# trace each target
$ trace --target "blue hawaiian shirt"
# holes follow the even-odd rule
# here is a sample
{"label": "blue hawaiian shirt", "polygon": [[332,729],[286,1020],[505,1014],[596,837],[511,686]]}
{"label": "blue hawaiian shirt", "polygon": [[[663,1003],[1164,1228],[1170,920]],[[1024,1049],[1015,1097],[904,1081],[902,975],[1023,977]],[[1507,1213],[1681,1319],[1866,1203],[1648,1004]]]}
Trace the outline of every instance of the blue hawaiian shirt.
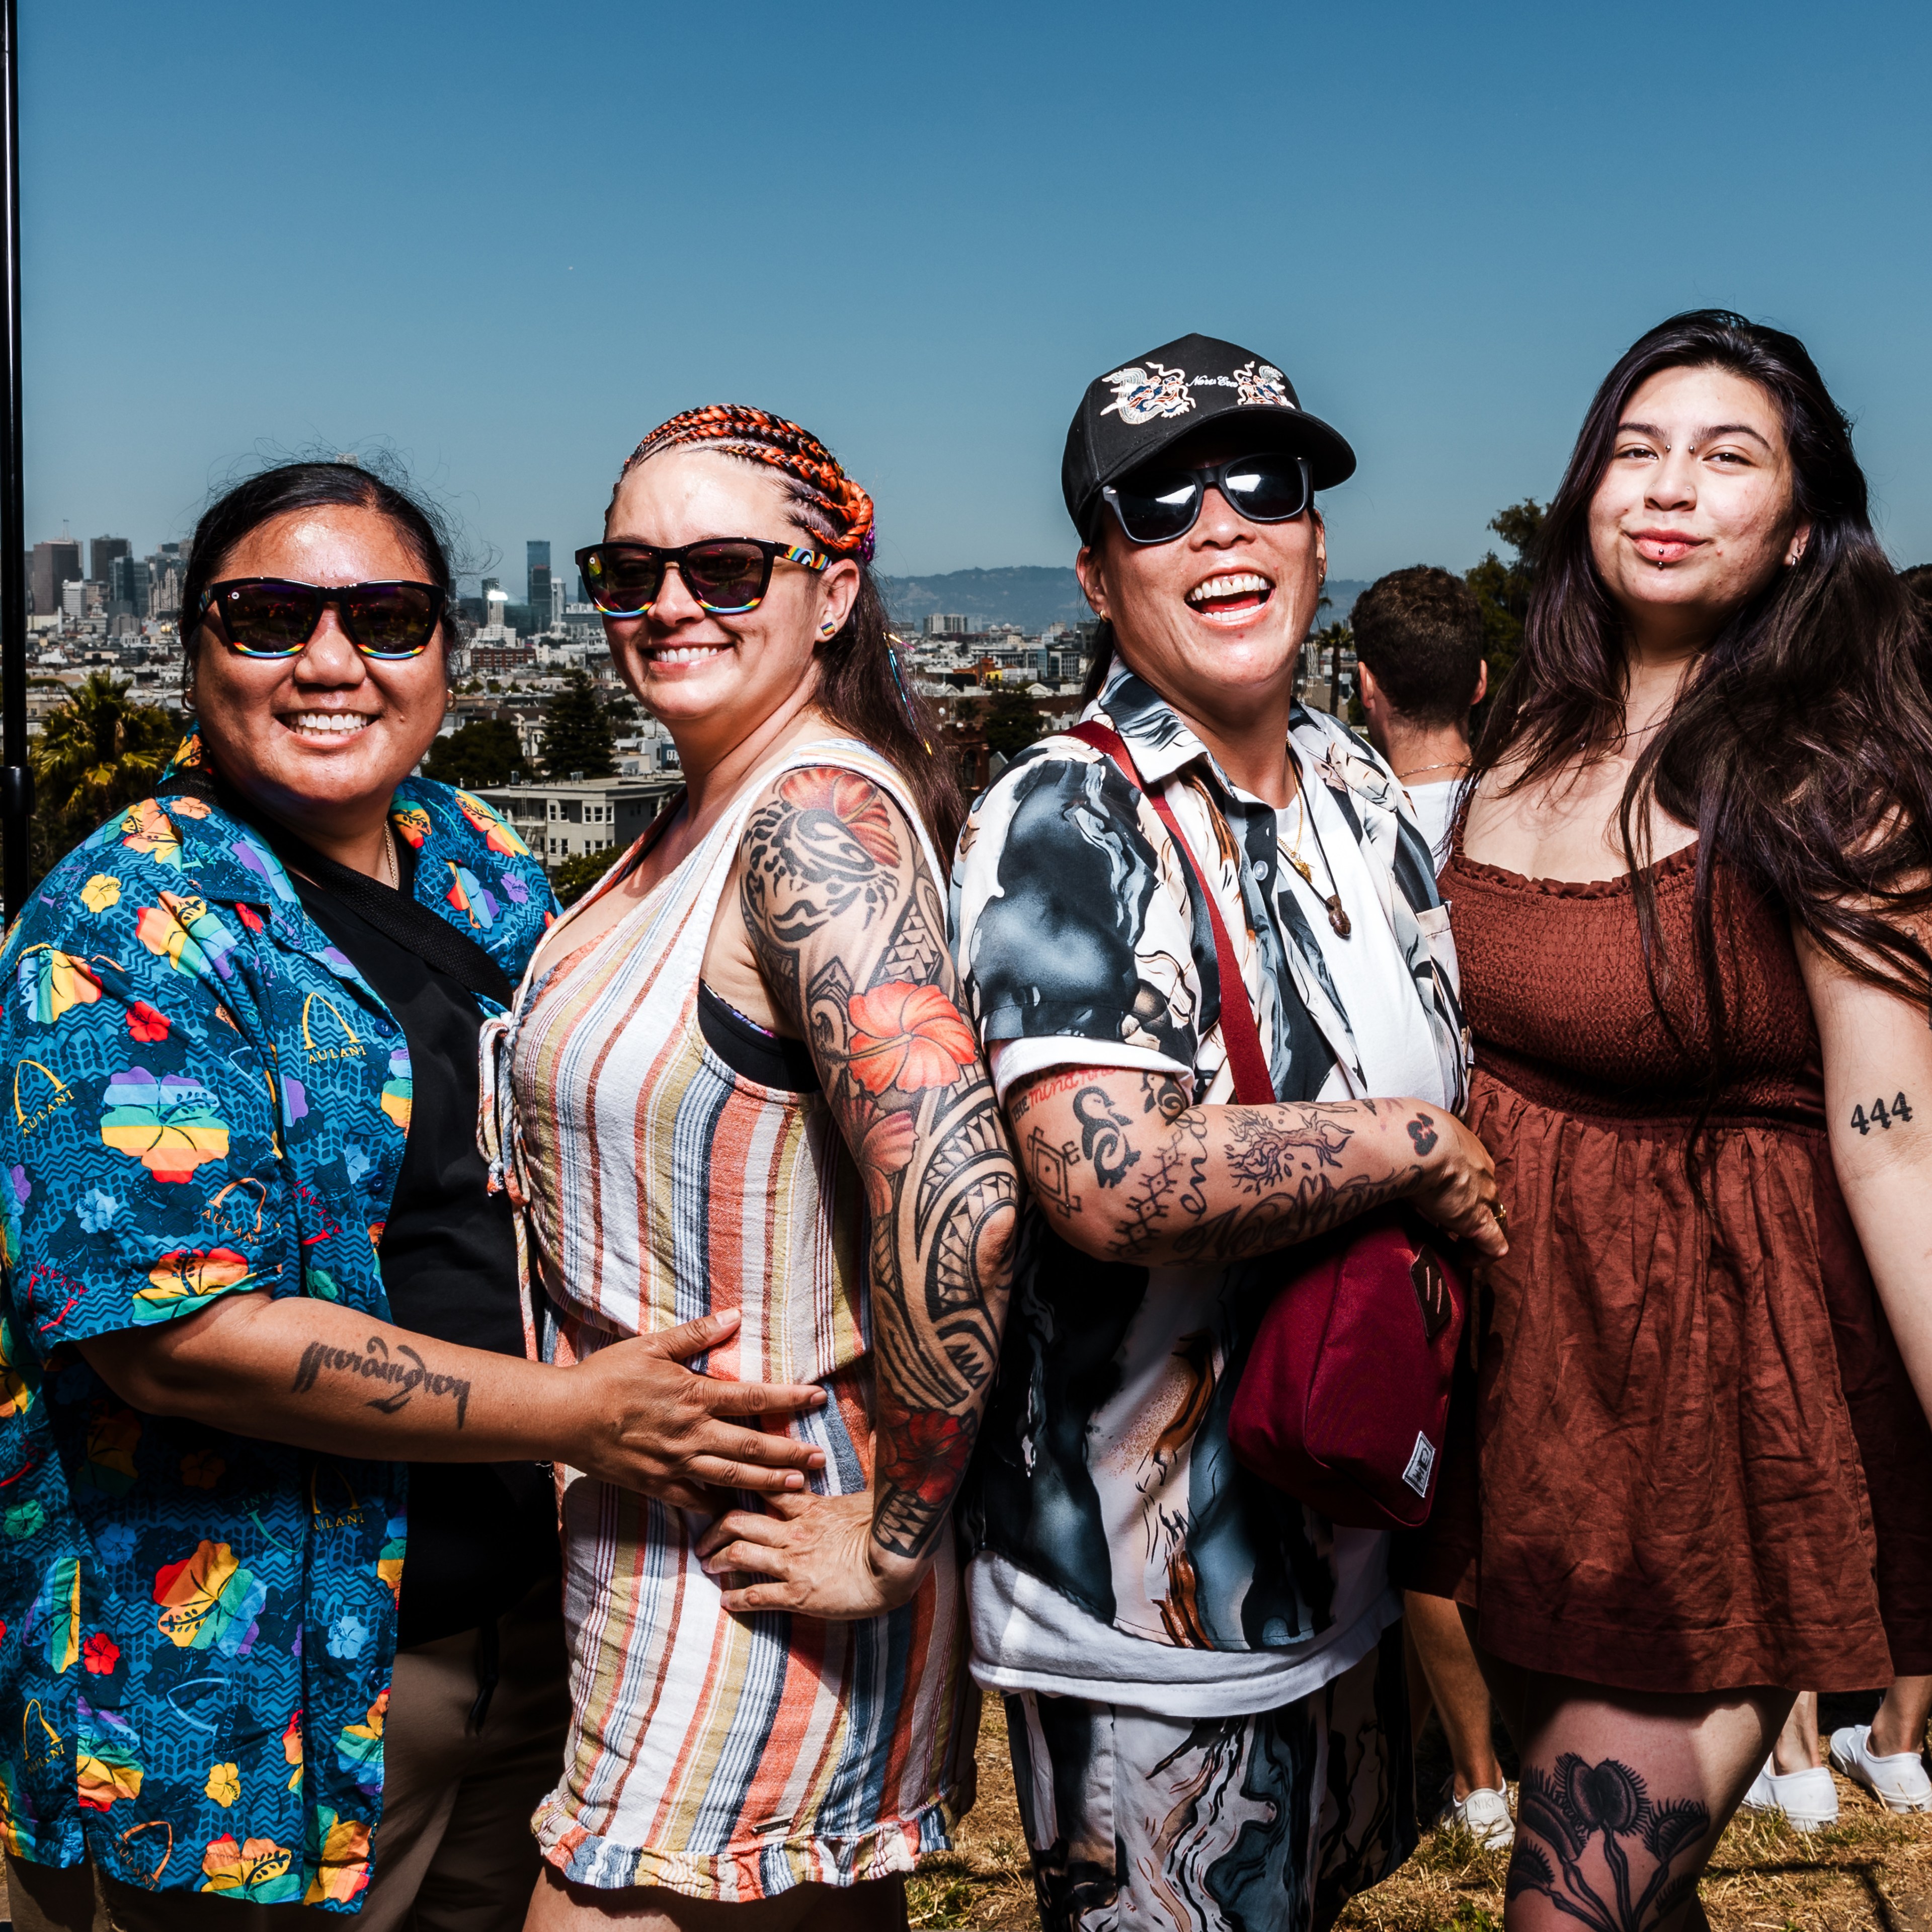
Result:
{"label": "blue hawaiian shirt", "polygon": [[[152,1888],[358,1910],[382,1802],[382,1738],[405,1540],[405,1467],[308,1452],[129,1408],[70,1345],[191,1315],[232,1292],[314,1295],[387,1318],[377,1250],[409,1130],[412,1074],[402,1027],[304,910],[277,857],[244,824],[199,798],[166,796],[136,806],[100,829],[50,872],[0,948],[0,1060],[13,1081],[0,1140],[0,1842],[20,1858],[62,1867],[89,1859],[110,1876]],[[395,794],[392,821],[416,850],[416,898],[484,945],[514,982],[555,912],[541,866],[488,806],[442,784],[412,778]],[[191,736],[176,767],[200,759]]]}

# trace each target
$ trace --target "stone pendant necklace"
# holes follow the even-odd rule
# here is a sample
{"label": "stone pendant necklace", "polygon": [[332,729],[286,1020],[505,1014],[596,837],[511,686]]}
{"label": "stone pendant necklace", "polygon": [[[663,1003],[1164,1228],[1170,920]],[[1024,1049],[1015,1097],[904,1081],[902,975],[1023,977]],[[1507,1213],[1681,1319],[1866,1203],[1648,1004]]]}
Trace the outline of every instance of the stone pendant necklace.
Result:
{"label": "stone pendant necklace", "polygon": [[[1296,758],[1298,821],[1293,846],[1288,854],[1289,862],[1313,892],[1323,896],[1329,922],[1338,937],[1346,940],[1351,935],[1352,925],[1334,887],[1335,875],[1327,856],[1321,832],[1306,803],[1306,782]],[[1304,824],[1312,835],[1331,890],[1324,896],[1316,884],[1311,867],[1300,856],[1300,832]]]}

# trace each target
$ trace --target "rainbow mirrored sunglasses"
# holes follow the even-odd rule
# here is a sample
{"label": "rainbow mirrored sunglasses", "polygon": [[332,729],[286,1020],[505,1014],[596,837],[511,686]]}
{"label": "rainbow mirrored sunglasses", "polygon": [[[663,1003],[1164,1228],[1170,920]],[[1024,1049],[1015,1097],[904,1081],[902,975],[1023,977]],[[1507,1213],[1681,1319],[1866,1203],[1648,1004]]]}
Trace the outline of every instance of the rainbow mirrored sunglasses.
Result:
{"label": "rainbow mirrored sunglasses", "polygon": [[403,660],[420,656],[434,636],[444,608],[444,592],[436,586],[404,580],[322,586],[266,577],[219,581],[207,586],[200,599],[196,621],[214,621],[230,650],[242,656],[271,658],[296,657],[308,645],[329,604],[338,608],[343,630],[363,656],[379,660]]}
{"label": "rainbow mirrored sunglasses", "polygon": [[667,569],[675,566],[691,596],[708,614],[742,614],[757,608],[767,592],[774,562],[782,560],[820,572],[832,561],[830,555],[806,548],[753,538],[718,538],[674,548],[615,540],[586,547],[574,554],[591,601],[604,615],[626,619],[646,614],[661,595]]}

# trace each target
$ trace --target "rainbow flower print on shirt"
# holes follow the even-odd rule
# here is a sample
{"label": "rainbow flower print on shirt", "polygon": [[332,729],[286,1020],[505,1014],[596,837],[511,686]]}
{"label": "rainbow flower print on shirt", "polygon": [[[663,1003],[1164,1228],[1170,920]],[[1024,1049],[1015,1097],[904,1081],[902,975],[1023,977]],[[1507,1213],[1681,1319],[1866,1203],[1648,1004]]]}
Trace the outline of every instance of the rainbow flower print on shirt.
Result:
{"label": "rainbow flower print on shirt", "polygon": [[142,908],[136,920],[136,935],[143,947],[157,956],[166,958],[176,972],[230,977],[232,970],[226,958],[238,943],[234,934],[202,899],[164,892],[158,906]]}
{"label": "rainbow flower print on shirt", "polygon": [[226,1247],[211,1250],[174,1250],[160,1257],[148,1274],[148,1286],[136,1291],[134,1316],[136,1325],[147,1325],[195,1311],[183,1304],[202,1304],[250,1280],[252,1270],[246,1258]]}
{"label": "rainbow flower print on shirt", "polygon": [[101,995],[100,985],[85,960],[43,944],[30,947],[20,956],[16,976],[20,992],[33,1019],[42,1026],[55,1024],[72,1008],[98,1001]]}
{"label": "rainbow flower print on shirt", "polygon": [[157,1627],[178,1648],[215,1652],[226,1657],[247,1654],[256,1635],[255,1618],[267,1600],[267,1586],[240,1562],[229,1544],[202,1540],[190,1557],[161,1567],[155,1576],[152,1600],[161,1607]]}
{"label": "rainbow flower print on shirt", "polygon": [[215,1111],[212,1096],[205,1086],[190,1076],[172,1073],[159,1076],[136,1065],[110,1075],[104,1095],[106,1105],[100,1132],[104,1144],[142,1163],[159,1182],[186,1182],[199,1167],[208,1162],[226,1158],[229,1149],[229,1126]]}

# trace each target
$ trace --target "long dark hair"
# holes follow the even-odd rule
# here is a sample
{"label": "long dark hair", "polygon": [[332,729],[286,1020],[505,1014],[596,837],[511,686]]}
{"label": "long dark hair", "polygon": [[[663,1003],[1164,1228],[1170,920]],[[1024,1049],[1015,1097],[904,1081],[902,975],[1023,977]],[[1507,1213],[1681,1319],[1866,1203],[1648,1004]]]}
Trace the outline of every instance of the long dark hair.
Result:
{"label": "long dark hair", "polygon": [[956,753],[945,743],[934,710],[913,686],[911,667],[898,658],[885,602],[869,562],[860,560],[859,593],[842,628],[816,647],[821,672],[817,703],[844,730],[877,749],[904,778],[944,863],[949,862],[965,813]]}
{"label": "long dark hair", "polygon": [[276,517],[328,506],[368,508],[386,518],[406,546],[415,552],[425,581],[437,585],[444,593],[445,615],[440,627],[446,671],[449,665],[448,645],[455,602],[450,533],[441,514],[401,484],[357,463],[300,460],[267,468],[233,485],[208,505],[196,525],[182,591],[180,626],[185,664],[192,676],[199,605],[209,582],[216,580],[228,556],[253,532]]}
{"label": "long dark hair", "polygon": [[1586,763],[1609,757],[1622,740],[1629,674],[1623,622],[1594,564],[1588,513],[1630,395],[1654,374],[1674,367],[1717,367],[1758,384],[1780,408],[1794,472],[1794,513],[1810,530],[1802,554],[1729,620],[1700,657],[1661,728],[1637,758],[1620,801],[1618,830],[1630,874],[1652,998],[1667,1027],[1648,830],[1651,803],[1697,831],[1694,943],[1717,1057],[1712,1094],[1727,1062],[1725,1000],[1713,925],[1714,868],[1726,864],[1752,889],[1772,895],[1825,956],[1857,979],[1923,1004],[1932,995],[1932,958],[1908,922],[1932,910],[1932,692],[1915,611],[1870,526],[1866,482],[1853,452],[1850,427],[1800,340],[1726,310],[1678,314],[1642,337],[1616,364],[1595,394],[1540,538],[1521,656],[1496,698],[1473,761],[1472,782],[1513,758],[1522,761],[1510,792],[1552,776],[1580,752]]}

